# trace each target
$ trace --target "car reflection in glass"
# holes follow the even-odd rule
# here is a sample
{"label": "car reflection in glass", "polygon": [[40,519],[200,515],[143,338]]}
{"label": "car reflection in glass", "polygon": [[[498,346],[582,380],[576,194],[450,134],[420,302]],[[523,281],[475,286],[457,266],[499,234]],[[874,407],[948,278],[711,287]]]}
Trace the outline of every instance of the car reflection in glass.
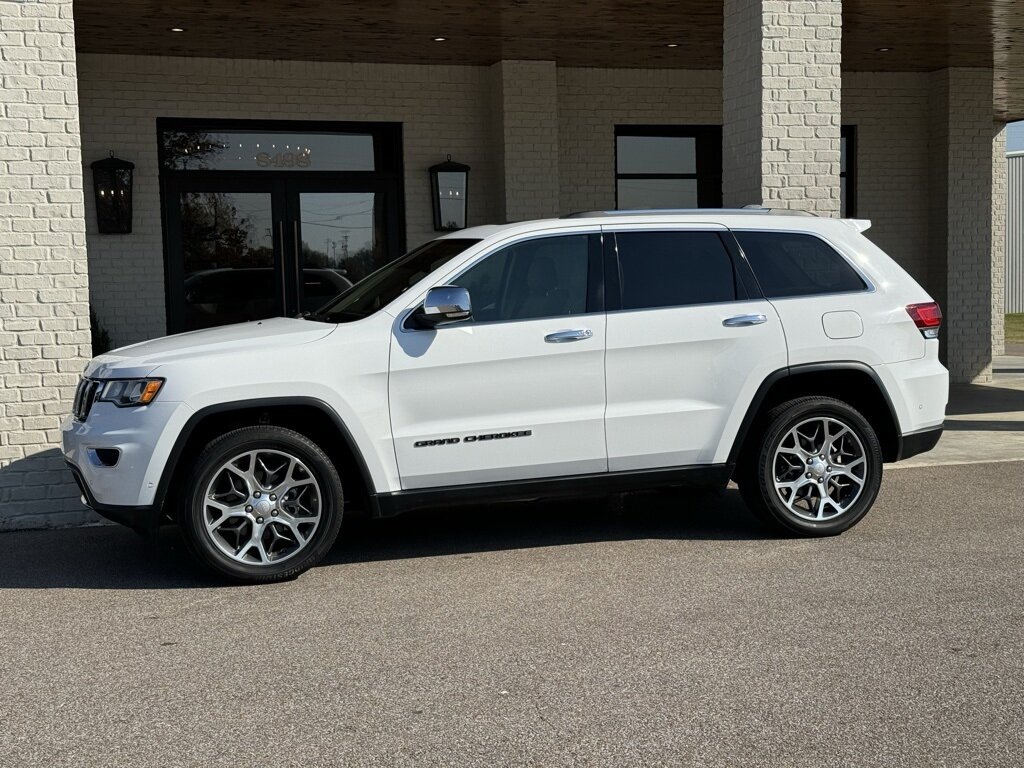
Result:
{"label": "car reflection in glass", "polygon": [[[276,271],[268,268],[218,268],[191,273],[185,280],[185,322],[188,329],[193,330],[277,316],[282,314],[279,297],[280,288],[276,282]],[[323,268],[304,269],[300,308],[301,313],[315,311],[332,298],[352,287],[353,283],[341,271]]]}

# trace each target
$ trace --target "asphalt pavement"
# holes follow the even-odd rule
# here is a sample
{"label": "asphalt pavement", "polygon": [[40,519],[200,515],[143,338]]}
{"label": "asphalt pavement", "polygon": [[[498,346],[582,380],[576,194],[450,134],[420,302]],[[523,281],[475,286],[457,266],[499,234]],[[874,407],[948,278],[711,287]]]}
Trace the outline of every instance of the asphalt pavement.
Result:
{"label": "asphalt pavement", "polygon": [[1024,757],[1024,462],[889,470],[876,509],[854,530],[827,540],[778,539],[748,516],[736,494],[635,496],[620,506],[602,504],[498,506],[349,525],[328,562],[289,584],[231,588],[206,578],[176,549],[151,550],[127,530],[109,527],[4,534],[0,541],[0,766],[502,766],[506,765],[883,766],[1021,766]]}

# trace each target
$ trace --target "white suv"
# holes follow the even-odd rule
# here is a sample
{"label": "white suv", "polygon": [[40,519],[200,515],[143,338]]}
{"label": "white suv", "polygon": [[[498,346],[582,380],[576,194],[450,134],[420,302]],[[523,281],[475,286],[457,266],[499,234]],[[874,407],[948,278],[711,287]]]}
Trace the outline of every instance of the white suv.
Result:
{"label": "white suv", "polygon": [[913,279],[861,233],[870,223],[743,209],[727,211],[611,212],[464,230],[429,242],[363,280],[311,316],[244,323],[145,342],[97,357],[88,365],[64,429],[64,453],[90,507],[111,519],[141,529],[176,521],[197,558],[229,577],[262,582],[294,576],[321,560],[339,534],[343,511],[362,508],[375,517],[428,506],[616,493],[641,488],[736,483],[750,508],[791,533],[814,536],[840,533],[862,519],[877,497],[884,463],[931,449],[941,435],[949,378],[938,358],[940,309]]}

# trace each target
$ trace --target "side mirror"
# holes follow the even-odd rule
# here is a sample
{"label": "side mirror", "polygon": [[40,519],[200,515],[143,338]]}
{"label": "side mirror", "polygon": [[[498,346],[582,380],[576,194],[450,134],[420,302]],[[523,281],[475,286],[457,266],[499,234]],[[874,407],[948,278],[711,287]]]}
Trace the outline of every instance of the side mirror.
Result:
{"label": "side mirror", "polygon": [[467,289],[452,285],[433,287],[428,292],[421,309],[417,310],[413,317],[415,324],[421,328],[434,328],[441,325],[471,318],[472,314],[470,294]]}

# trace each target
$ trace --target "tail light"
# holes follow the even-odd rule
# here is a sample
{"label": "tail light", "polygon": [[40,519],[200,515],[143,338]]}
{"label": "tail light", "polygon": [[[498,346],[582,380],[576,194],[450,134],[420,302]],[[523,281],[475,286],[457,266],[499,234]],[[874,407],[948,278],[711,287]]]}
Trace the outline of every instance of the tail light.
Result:
{"label": "tail light", "polygon": [[907,305],[906,310],[924,337],[931,339],[937,338],[942,320],[942,314],[938,303],[934,302]]}

